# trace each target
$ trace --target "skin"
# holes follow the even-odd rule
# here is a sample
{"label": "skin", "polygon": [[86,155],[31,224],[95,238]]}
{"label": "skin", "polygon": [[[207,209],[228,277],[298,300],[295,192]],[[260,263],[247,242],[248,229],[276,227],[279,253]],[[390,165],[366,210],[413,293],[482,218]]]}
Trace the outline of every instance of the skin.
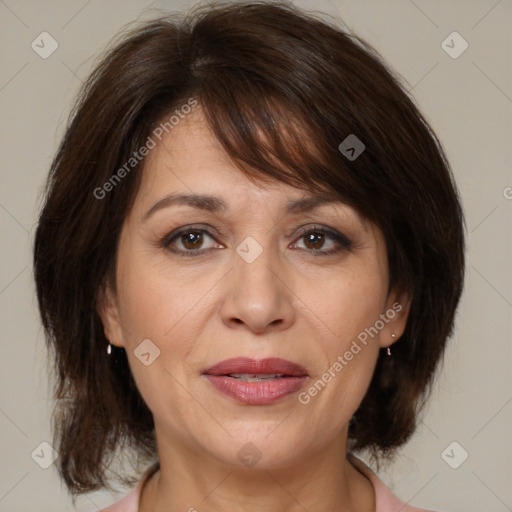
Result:
{"label": "skin", "polygon": [[[380,349],[391,345],[404,331],[410,304],[407,297],[388,294],[387,251],[382,233],[342,202],[329,203],[306,213],[284,214],[284,203],[312,194],[280,182],[259,183],[250,180],[237,168],[208,129],[199,107],[164,137],[146,158],[141,186],[121,231],[116,270],[116,292],[109,288],[101,293],[99,309],[106,336],[112,344],[125,348],[136,384],[154,417],[161,469],[143,487],[140,512],[208,511],[243,510],[254,512],[336,511],[359,512],[376,510],[373,486],[346,459],[348,423],[367,391]],[[397,301],[403,307],[308,404],[301,404],[296,393],[270,405],[245,405],[219,393],[202,375],[203,370],[224,359],[240,356],[256,358],[279,357],[304,365],[310,376],[304,391],[345,353],[359,333],[376,322]],[[228,211],[213,213],[181,204],[159,209],[143,221],[144,215],[156,202],[171,192],[212,194],[225,200]],[[201,255],[189,257],[174,254],[159,244],[170,232],[189,226],[211,232],[193,246],[186,237],[178,237],[170,246],[183,251],[199,248]],[[330,228],[347,236],[354,243],[349,251],[329,236],[312,242],[300,229]],[[248,235],[254,238],[264,251],[250,264],[236,253],[236,248]],[[146,367],[133,352],[144,339],[150,339],[160,350],[160,356]],[[245,467],[236,454],[249,442],[256,446],[262,457],[252,468]],[[325,256],[325,251],[339,246],[340,252]]]}

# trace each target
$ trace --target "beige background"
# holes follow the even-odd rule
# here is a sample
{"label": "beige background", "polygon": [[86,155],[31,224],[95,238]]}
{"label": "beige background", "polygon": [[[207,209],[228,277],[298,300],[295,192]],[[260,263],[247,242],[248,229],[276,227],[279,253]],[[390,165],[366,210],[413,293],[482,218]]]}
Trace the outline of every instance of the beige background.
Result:
{"label": "beige background", "polygon": [[[511,260],[512,238],[512,133],[512,82],[511,63],[512,1],[508,0],[413,0],[302,0],[295,3],[336,16],[372,44],[402,76],[444,144],[461,192],[468,225],[468,269],[465,293],[459,310],[456,332],[424,420],[412,441],[401,451],[396,463],[379,474],[400,496],[415,505],[446,511],[512,511],[512,400],[511,353],[512,283]],[[180,10],[192,4],[189,0],[148,3],[138,0],[101,2],[52,0],[45,2],[5,0],[0,2],[0,28],[2,64],[0,71],[1,142],[0,201],[1,256],[0,273],[0,314],[2,323],[0,421],[0,512],[71,512],[71,502],[52,465],[44,470],[30,457],[43,441],[51,441],[49,396],[46,354],[36,308],[31,265],[31,249],[42,184],[61,135],[73,97],[101,50],[122,25],[138,18],[147,7]],[[60,46],[48,59],[42,59],[30,46],[42,31],[50,33]],[[470,44],[458,59],[450,58],[440,43],[455,30]],[[93,493],[79,499],[79,510],[95,510],[118,498],[105,493]],[[455,440],[458,444],[447,460],[458,464],[465,449],[470,457],[455,470],[440,455]]]}

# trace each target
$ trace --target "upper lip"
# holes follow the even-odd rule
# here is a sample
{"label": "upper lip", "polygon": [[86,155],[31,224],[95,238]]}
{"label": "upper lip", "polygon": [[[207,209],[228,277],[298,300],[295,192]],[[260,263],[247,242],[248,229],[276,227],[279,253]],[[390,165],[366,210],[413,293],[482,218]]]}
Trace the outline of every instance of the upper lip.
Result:
{"label": "upper lip", "polygon": [[205,370],[203,373],[215,376],[234,374],[273,374],[295,376],[307,376],[309,375],[306,369],[297,363],[279,358],[267,358],[258,360],[245,357],[238,357],[224,360]]}

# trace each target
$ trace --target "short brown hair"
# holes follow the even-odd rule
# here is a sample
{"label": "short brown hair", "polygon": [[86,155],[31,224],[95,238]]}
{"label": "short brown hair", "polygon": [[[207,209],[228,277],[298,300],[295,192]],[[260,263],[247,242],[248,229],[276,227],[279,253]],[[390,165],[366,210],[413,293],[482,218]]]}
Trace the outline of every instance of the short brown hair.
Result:
{"label": "short brown hair", "polygon": [[[154,421],[131,376],[124,349],[113,347],[113,357],[106,357],[107,341],[96,309],[98,294],[107,280],[113,280],[119,231],[138,191],[143,163],[139,163],[100,200],[94,192],[110,179],[146,141],[160,121],[193,96],[198,101],[213,132],[236,164],[249,176],[265,177],[303,188],[331,193],[382,229],[388,250],[390,288],[410,293],[412,304],[404,335],[394,344],[392,357],[379,357],[371,385],[351,424],[349,436],[353,450],[367,449],[376,456],[390,456],[415,430],[417,414],[429,390],[437,366],[451,333],[464,279],[464,219],[453,177],[439,141],[415,104],[372,47],[347,31],[283,2],[242,2],[201,7],[185,16],[162,16],[125,33],[102,59],[83,86],[59,148],[51,166],[34,245],[35,278],[40,311],[49,349],[53,348],[57,380],[54,393],[58,406],[53,416],[55,448],[59,451],[58,469],[73,495],[109,486],[105,470],[120,447],[131,447],[140,464],[156,456]],[[357,159],[349,159],[338,147],[352,133],[366,146]],[[133,484],[138,476],[120,479],[124,484]]]}

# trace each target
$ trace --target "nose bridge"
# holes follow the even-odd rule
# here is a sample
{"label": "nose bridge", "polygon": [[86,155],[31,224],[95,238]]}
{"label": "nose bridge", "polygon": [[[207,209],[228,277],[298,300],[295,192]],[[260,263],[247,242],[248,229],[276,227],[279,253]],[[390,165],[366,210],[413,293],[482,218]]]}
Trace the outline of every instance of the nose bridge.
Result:
{"label": "nose bridge", "polygon": [[252,236],[247,237],[236,247],[235,268],[235,274],[245,281],[253,286],[259,283],[266,286],[273,283],[276,278],[275,275],[279,270],[279,257],[276,257],[276,248],[272,246],[273,242],[267,232],[264,241],[262,236],[257,237],[262,243]]}
{"label": "nose bridge", "polygon": [[234,277],[238,286],[237,290],[247,296],[253,295],[256,299],[256,295],[265,294],[267,300],[274,299],[279,287],[276,276],[279,271],[278,267],[283,264],[279,260],[279,255],[276,256],[277,249],[273,245],[272,237],[268,233],[257,238],[263,243],[261,243],[253,236],[246,237],[236,248],[236,255],[234,259]]}

